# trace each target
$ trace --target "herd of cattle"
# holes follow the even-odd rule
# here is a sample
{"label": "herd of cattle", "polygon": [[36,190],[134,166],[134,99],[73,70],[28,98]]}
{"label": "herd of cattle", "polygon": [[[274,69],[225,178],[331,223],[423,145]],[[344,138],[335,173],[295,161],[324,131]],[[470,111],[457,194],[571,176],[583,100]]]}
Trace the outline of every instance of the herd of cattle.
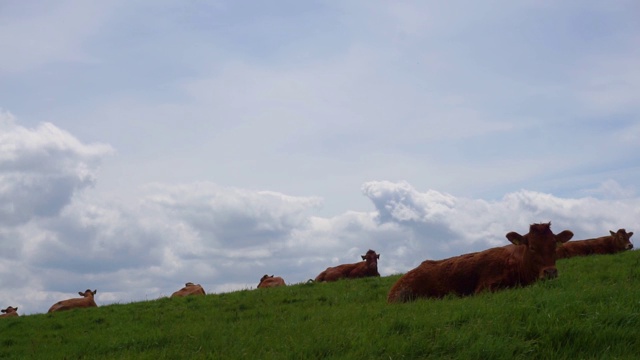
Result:
{"label": "herd of cattle", "polygon": [[[634,245],[629,241],[633,233],[620,228],[617,232],[610,231],[610,235],[592,239],[569,241],[574,235],[567,229],[555,235],[550,228],[550,223],[531,224],[528,234],[522,235],[511,231],[505,236],[513,244],[440,260],[426,260],[399,278],[389,291],[387,299],[388,303],[406,302],[421,298],[441,298],[448,294],[463,296],[518,286],[526,286],[540,279],[549,279],[557,277],[556,259],[597,254],[611,254],[632,249]],[[330,267],[320,273],[313,282],[329,282],[343,279],[369,277],[379,277],[377,263],[380,255],[370,249],[362,258],[361,262]],[[80,297],[60,301],[51,306],[48,312],[53,312],[79,308],[96,307],[94,296],[98,290],[79,292]],[[189,282],[181,289],[172,294],[170,298],[206,294],[201,285]],[[285,286],[285,281],[280,277],[264,275],[260,280],[258,288]],[[18,309],[10,306],[2,310],[0,317],[16,317]]]}

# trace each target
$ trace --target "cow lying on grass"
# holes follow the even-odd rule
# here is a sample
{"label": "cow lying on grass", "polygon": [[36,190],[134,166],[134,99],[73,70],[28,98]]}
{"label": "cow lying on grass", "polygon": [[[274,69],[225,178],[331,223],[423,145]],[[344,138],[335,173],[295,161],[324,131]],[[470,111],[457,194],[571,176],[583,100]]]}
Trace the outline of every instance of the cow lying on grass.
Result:
{"label": "cow lying on grass", "polygon": [[514,244],[436,261],[430,260],[424,261],[416,268],[403,275],[391,288],[387,299],[389,303],[413,301],[417,298],[441,298],[448,294],[454,294],[460,296],[476,294],[486,290],[493,291],[504,288],[528,285],[540,279],[557,277],[557,270],[555,266],[555,253],[557,244],[567,242],[574,234],[567,230],[555,235],[551,232],[550,223],[530,225],[529,234],[521,235],[515,232],[509,232],[505,237]]}
{"label": "cow lying on grass", "polygon": [[193,282],[187,282],[183,288],[175,292],[171,295],[171,298],[178,297],[183,297],[193,295],[204,295],[206,294],[204,290],[201,285],[192,283]]}
{"label": "cow lying on grass", "polygon": [[377,267],[377,260],[379,259],[380,255],[373,250],[368,250],[366,254],[361,256],[364,261],[352,264],[345,264],[334,267],[329,267],[318,275],[315,279],[316,282],[325,282],[336,281],[343,278],[356,278],[380,276]]}
{"label": "cow lying on grass", "polygon": [[557,248],[556,253],[557,259],[568,258],[576,256],[582,256],[600,254],[612,254],[632,249],[634,245],[630,242],[630,238],[633,234],[633,232],[627,233],[625,229],[620,229],[616,232],[610,231],[610,235],[592,239],[572,241],[568,242]]}
{"label": "cow lying on grass", "polygon": [[4,314],[0,315],[0,318],[14,317],[18,317],[19,316],[17,312],[18,308],[17,307],[15,308],[11,306],[10,306],[5,309],[0,310],[0,311]]}
{"label": "cow lying on grass", "polygon": [[285,282],[282,277],[274,277],[274,275],[269,276],[265,274],[260,280],[259,284],[258,284],[257,288],[266,288],[271,287],[286,286]]}
{"label": "cow lying on grass", "polygon": [[94,300],[94,296],[97,292],[97,290],[92,291],[88,289],[84,292],[77,292],[83,298],[74,298],[60,301],[51,306],[51,307],[48,311],[49,313],[59,311],[69,310],[72,309],[79,308],[98,307]]}

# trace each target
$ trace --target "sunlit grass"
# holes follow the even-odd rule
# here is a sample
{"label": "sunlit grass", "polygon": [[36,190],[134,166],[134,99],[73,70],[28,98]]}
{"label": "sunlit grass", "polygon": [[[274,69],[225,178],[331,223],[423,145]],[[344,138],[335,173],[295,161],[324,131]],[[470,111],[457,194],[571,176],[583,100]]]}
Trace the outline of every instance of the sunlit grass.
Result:
{"label": "sunlit grass", "polygon": [[0,320],[0,358],[69,359],[156,359],[160,358],[219,359],[418,359],[422,358],[467,359],[636,359],[640,351],[640,252],[628,252],[623,254],[566,259],[558,262],[559,278],[527,287],[463,298],[450,297],[440,300],[421,300],[411,303],[390,305],[386,303],[387,292],[400,275],[326,283],[299,284],[286,287],[241,291],[223,294],[122,304],[50,314],[41,314]]}

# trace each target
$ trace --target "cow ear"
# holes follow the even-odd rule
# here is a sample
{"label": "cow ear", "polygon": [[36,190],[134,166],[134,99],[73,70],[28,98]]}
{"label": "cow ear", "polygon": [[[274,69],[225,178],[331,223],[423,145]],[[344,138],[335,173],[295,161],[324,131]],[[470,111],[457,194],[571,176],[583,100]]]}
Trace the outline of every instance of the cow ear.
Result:
{"label": "cow ear", "polygon": [[79,292],[78,293],[80,296],[84,296],[85,294],[81,292]]}
{"label": "cow ear", "polygon": [[610,230],[610,234],[611,236],[615,236],[616,232],[615,234],[614,232]]}
{"label": "cow ear", "polygon": [[519,245],[526,244],[526,241],[525,237],[515,232],[510,232],[506,234],[507,239],[512,243],[516,245]]}
{"label": "cow ear", "polygon": [[97,289],[95,289],[92,293],[95,295],[97,293]]}
{"label": "cow ear", "polygon": [[380,254],[377,254],[377,257],[375,258],[379,259],[380,258]]}
{"label": "cow ear", "polygon": [[365,260],[367,258],[363,255],[361,255],[362,260]]}
{"label": "cow ear", "polygon": [[629,239],[633,234],[633,232],[629,232],[628,235]]}
{"label": "cow ear", "polygon": [[570,231],[569,230],[565,230],[560,233],[556,235],[556,241],[560,243],[564,243],[568,241],[572,238],[574,234]]}

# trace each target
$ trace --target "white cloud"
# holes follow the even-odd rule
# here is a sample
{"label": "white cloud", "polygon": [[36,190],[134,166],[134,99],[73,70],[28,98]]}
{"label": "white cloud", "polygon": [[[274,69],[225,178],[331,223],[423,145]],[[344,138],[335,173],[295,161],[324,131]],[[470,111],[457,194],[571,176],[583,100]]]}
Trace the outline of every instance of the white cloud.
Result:
{"label": "white cloud", "polygon": [[601,236],[606,235],[609,230],[615,230],[633,225],[639,211],[633,208],[639,199],[628,200],[624,202],[617,201],[599,200],[592,198],[568,199],[556,197],[552,195],[525,190],[505,195],[501,200],[489,202],[485,200],[458,198],[432,190],[421,193],[405,182],[393,183],[384,181],[365,183],[363,190],[376,206],[381,222],[391,222],[396,223],[410,234],[403,245],[425,254],[427,258],[439,258],[506,244],[505,233],[512,231],[523,233],[527,231],[530,224],[551,221],[556,233],[568,228],[576,233],[576,237]]}
{"label": "white cloud", "polygon": [[149,196],[147,200],[150,206],[155,206],[171,215],[175,219],[188,224],[197,231],[202,242],[214,247],[221,245],[240,248],[266,245],[270,240],[286,237],[293,228],[303,226],[306,221],[305,211],[318,207],[321,203],[320,199],[311,197],[307,198],[294,197],[270,191],[250,191],[232,188],[226,189],[210,183],[198,183],[193,185],[169,187],[160,185],[152,187],[156,194]]}
{"label": "white cloud", "polygon": [[0,113],[0,176],[0,214],[2,218],[0,223],[15,224],[28,221],[34,216],[54,216],[68,203],[76,192],[95,184],[96,172],[101,159],[113,151],[110,146],[99,144],[84,145],[70,134],[49,123],[42,124],[35,129],[28,129],[15,124],[15,119],[10,113]]}
{"label": "white cloud", "polygon": [[455,198],[449,195],[430,190],[424,194],[418,193],[411,185],[406,182],[394,183],[386,181],[378,182],[377,181],[365,183],[362,188],[365,195],[369,197],[375,204],[382,222],[390,221],[405,222],[424,222],[433,220],[446,215],[455,205]]}

